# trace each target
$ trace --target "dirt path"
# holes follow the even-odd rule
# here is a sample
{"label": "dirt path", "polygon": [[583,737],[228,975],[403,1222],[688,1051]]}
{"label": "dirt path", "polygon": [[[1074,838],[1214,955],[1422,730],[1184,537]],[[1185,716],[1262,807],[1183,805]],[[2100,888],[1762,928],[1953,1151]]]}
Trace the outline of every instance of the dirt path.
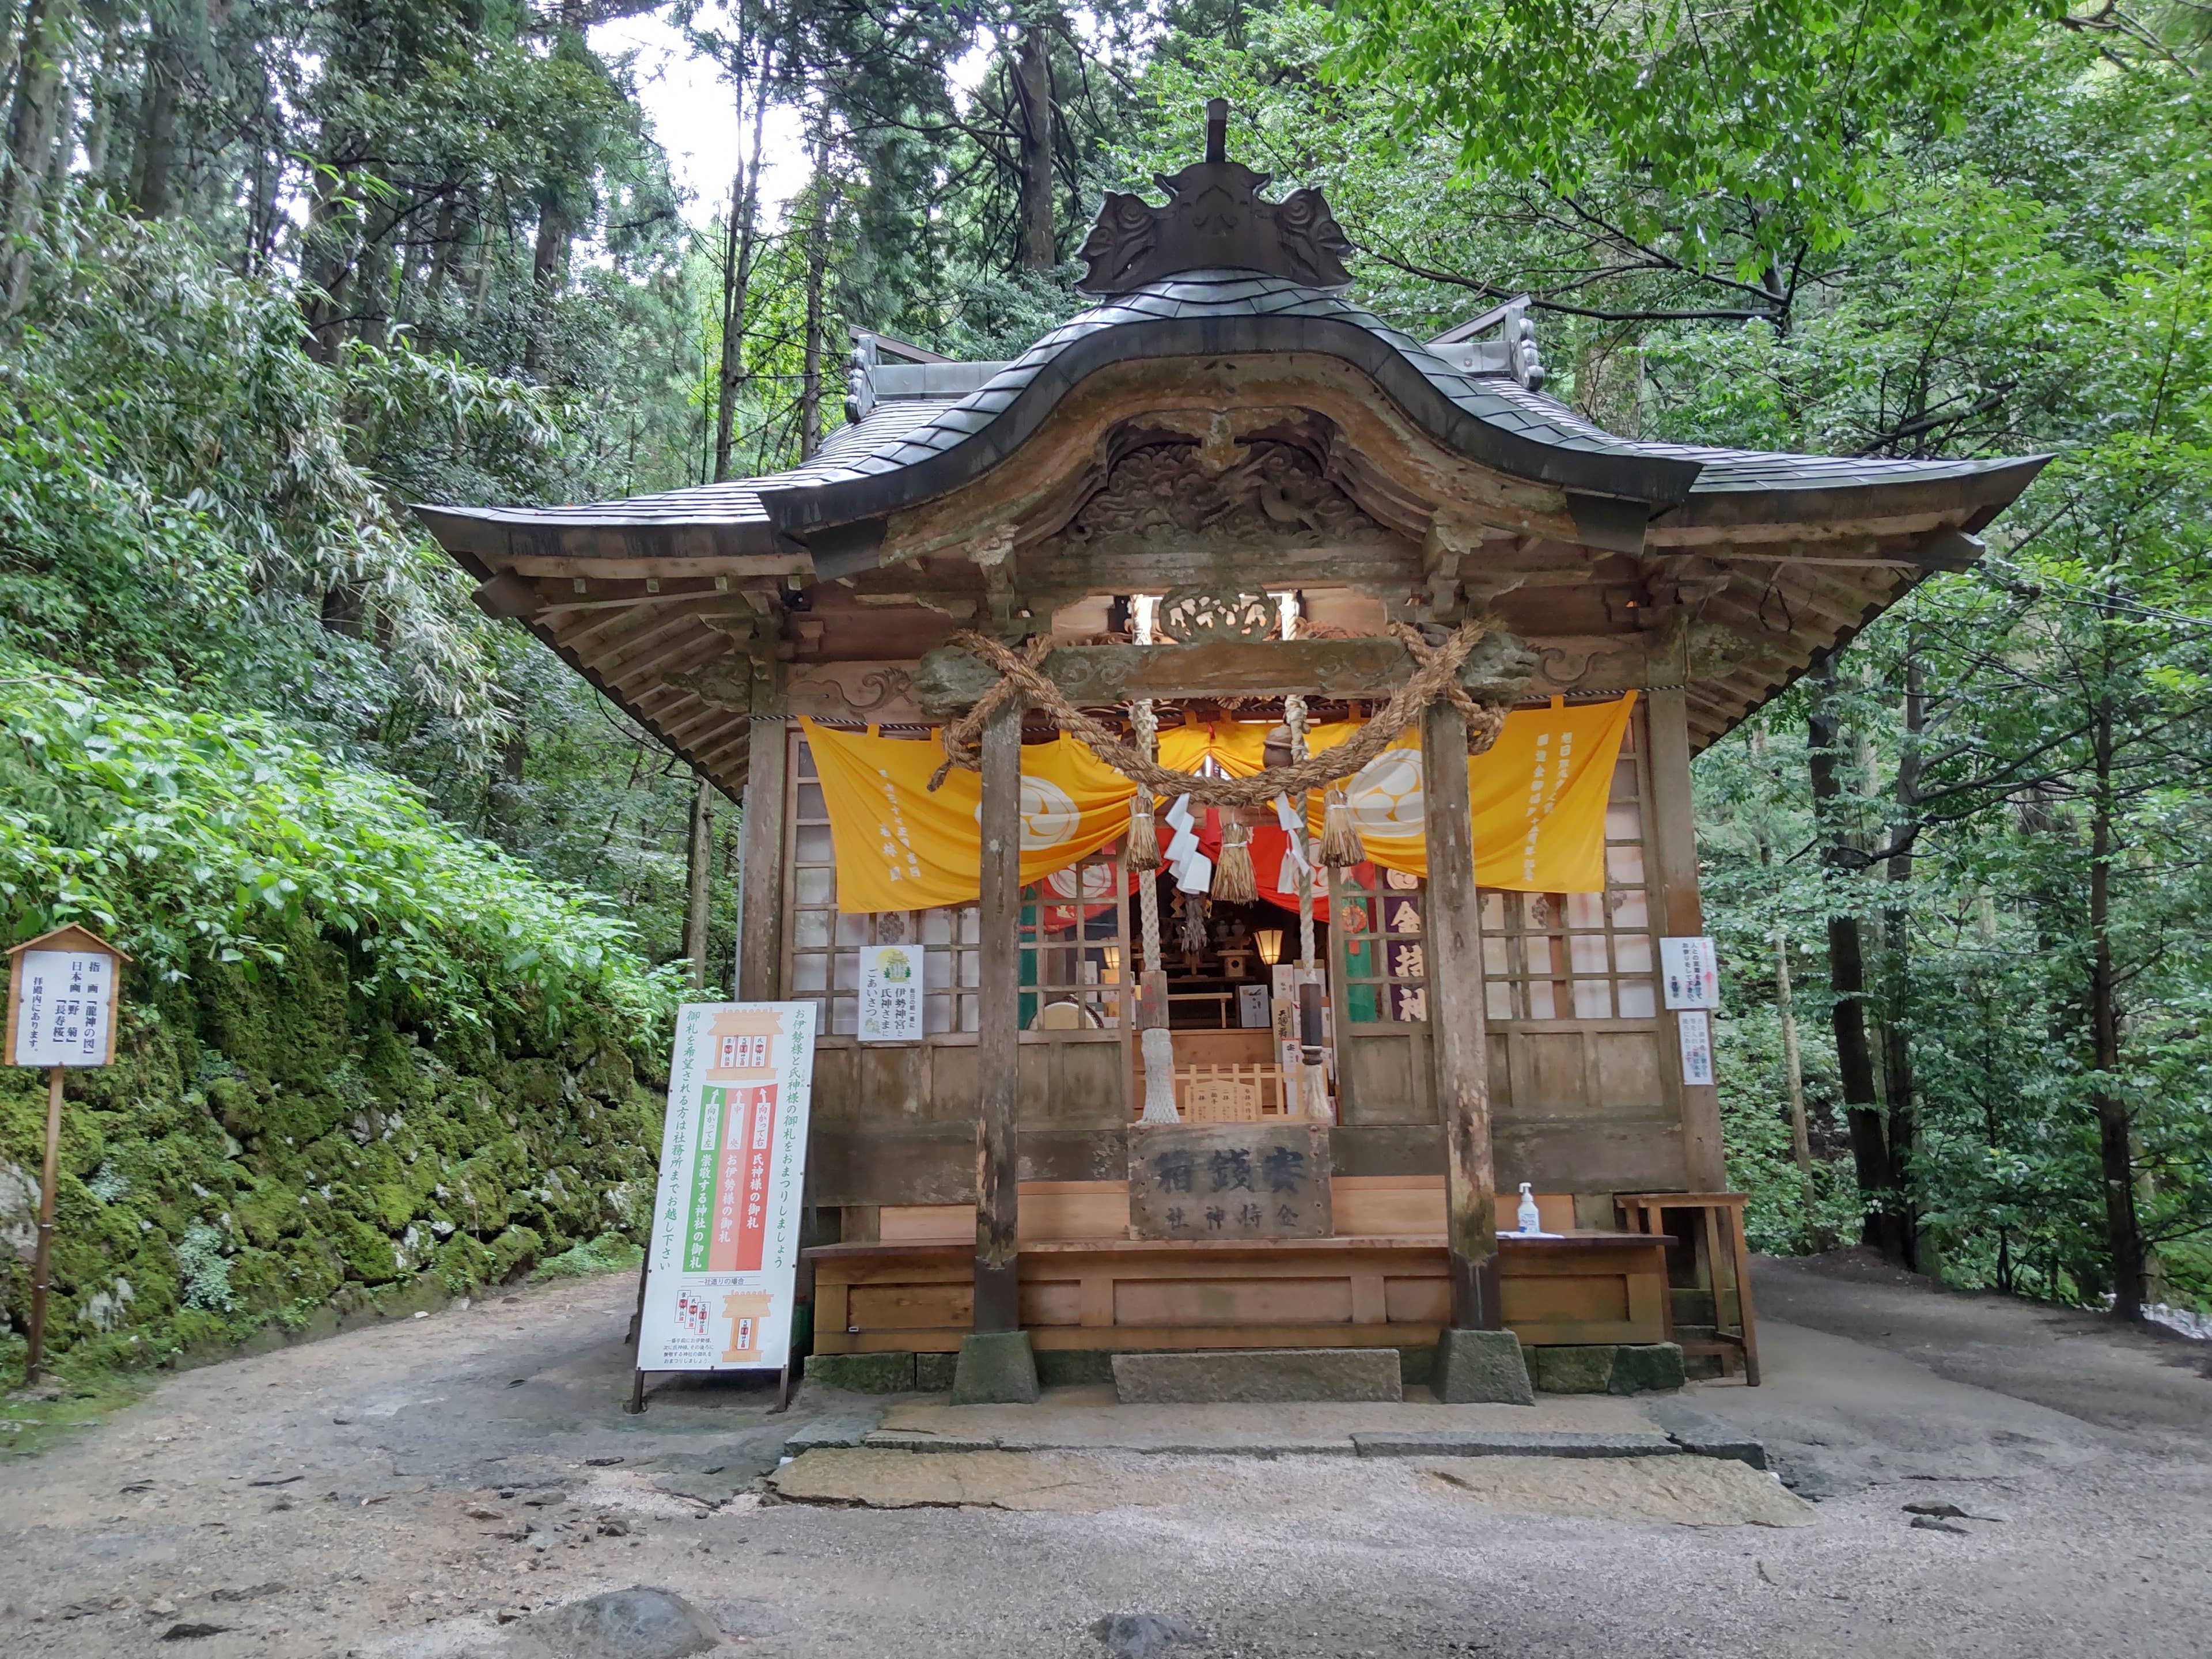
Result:
{"label": "dirt path", "polygon": [[[1811,1527],[1691,1527],[1553,1512],[1517,1479],[1449,1480],[1416,1466],[1322,1458],[1108,1460],[1087,1477],[1121,1482],[1119,1506],[1086,1512],[763,1505],[753,1488],[793,1427],[833,1397],[770,1418],[765,1393],[738,1387],[664,1393],[641,1419],[620,1413],[630,1280],[563,1285],[179,1376],[72,1443],[0,1467],[0,1650],[13,1655],[460,1656],[494,1639],[500,1616],[639,1583],[672,1589],[710,1612],[738,1651],[781,1655],[1103,1656],[1090,1625],[1115,1611],[1168,1613],[1209,1633],[1188,1655],[2175,1655],[2212,1648],[2212,1389],[2203,1346],[2135,1336],[2020,1305],[1777,1264],[1761,1268],[1767,1386],[1700,1388],[1693,1403],[1760,1433],[1819,1510]],[[1903,1504],[1944,1502],[1987,1519],[1917,1529]]]}

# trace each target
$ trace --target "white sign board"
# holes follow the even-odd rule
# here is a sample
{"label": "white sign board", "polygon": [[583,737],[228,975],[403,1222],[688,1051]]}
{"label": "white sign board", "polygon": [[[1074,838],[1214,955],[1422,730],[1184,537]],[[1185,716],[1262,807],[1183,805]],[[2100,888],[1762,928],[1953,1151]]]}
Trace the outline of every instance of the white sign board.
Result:
{"label": "white sign board", "polygon": [[1248,984],[1237,987],[1240,1028],[1266,1030],[1271,1024],[1269,987],[1257,984]]}
{"label": "white sign board", "polygon": [[1711,938],[1700,936],[1663,938],[1660,940],[1660,958],[1665,999],[1664,1006],[1668,1010],[1694,1009],[1717,1010],[1720,1006],[1717,952]]}
{"label": "white sign board", "polygon": [[922,1040],[926,951],[915,945],[878,945],[861,949],[858,1036],[862,1042],[917,1043]]}
{"label": "white sign board", "polygon": [[1693,1085],[1709,1085],[1716,1082],[1709,1014],[1702,1011],[1684,1011],[1678,1014],[1683,1083]]}
{"label": "white sign board", "polygon": [[94,1067],[107,1063],[114,1008],[117,957],[93,950],[30,950],[16,958],[19,998],[12,1065],[25,1066]]}
{"label": "white sign board", "polygon": [[787,1364],[791,1337],[817,1017],[815,1004],[800,1002],[686,1005],[678,1010],[637,1362],[639,1370],[775,1370]]}

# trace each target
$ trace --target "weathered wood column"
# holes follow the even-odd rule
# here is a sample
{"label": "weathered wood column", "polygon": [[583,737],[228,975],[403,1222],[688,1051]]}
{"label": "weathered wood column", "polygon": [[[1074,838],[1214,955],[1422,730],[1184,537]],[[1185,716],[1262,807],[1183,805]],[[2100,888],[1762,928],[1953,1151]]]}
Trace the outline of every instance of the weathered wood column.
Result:
{"label": "weathered wood column", "polygon": [[780,715],[768,718],[757,714],[752,716],[745,809],[741,830],[742,890],[736,996],[740,1000],[775,1000],[781,996],[783,867],[787,813],[787,721]]}
{"label": "weathered wood column", "polygon": [[1422,722],[1425,827],[1429,873],[1427,915],[1424,924],[1426,1000],[1436,1063],[1439,1111],[1445,1133],[1448,1243],[1452,1287],[1452,1323],[1455,1328],[1495,1330],[1502,1327],[1495,1208],[1495,1176],[1490,1109],[1486,997],[1471,832],[1466,726],[1455,707],[1441,699],[1426,708]]}
{"label": "weathered wood column", "polygon": [[1018,1159],[1020,830],[1020,705],[1012,699],[985,721],[981,742],[981,838],[975,1267],[974,1329],[980,1334],[1019,1329],[1017,1251]]}
{"label": "weathered wood column", "polygon": [[[1647,708],[1657,895],[1665,936],[1698,936],[1703,932],[1686,699],[1682,688],[1654,687],[1649,694]],[[1681,1083],[1684,1155],[1688,1190],[1705,1192],[1726,1191],[1725,1164],[1717,1086]],[[1672,1079],[1681,1079],[1678,1016],[1661,1012],[1660,1051]]]}

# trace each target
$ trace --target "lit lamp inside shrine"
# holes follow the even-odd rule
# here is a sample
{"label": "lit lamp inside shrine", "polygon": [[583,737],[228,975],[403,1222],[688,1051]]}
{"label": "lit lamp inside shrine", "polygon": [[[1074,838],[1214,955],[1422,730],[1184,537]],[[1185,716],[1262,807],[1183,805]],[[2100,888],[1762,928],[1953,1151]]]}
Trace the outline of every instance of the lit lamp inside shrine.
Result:
{"label": "lit lamp inside shrine", "polygon": [[1109,984],[1120,982],[1121,951],[1119,944],[1108,944],[1101,947],[1103,981]]}
{"label": "lit lamp inside shrine", "polygon": [[1284,935],[1282,930],[1278,928],[1256,929],[1253,936],[1260,956],[1263,963],[1271,968],[1279,962]]}

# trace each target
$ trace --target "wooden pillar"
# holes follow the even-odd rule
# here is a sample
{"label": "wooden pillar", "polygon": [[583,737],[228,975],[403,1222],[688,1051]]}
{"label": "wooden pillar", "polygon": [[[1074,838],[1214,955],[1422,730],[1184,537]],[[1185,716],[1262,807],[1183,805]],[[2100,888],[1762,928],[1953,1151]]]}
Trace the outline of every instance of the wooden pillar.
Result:
{"label": "wooden pillar", "polygon": [[978,1334],[1019,1330],[1017,1257],[1018,1151],[1020,836],[1020,708],[1012,700],[985,722],[981,744],[981,962],[974,1329]]}
{"label": "wooden pillar", "polygon": [[1425,823],[1429,874],[1427,915],[1424,922],[1426,1000],[1436,1061],[1437,1101],[1445,1137],[1448,1234],[1454,1328],[1463,1329],[1501,1329],[1486,997],[1471,835],[1466,724],[1452,704],[1440,701],[1428,706],[1422,718]]}
{"label": "wooden pillar", "polygon": [[[1664,934],[1674,938],[1703,933],[1686,696],[1680,687],[1651,689],[1647,702],[1656,889]],[[1682,1085],[1678,1019],[1662,1009],[1661,1062],[1680,1091],[1687,1190],[1711,1193],[1727,1190],[1717,1089],[1713,1085]]]}
{"label": "wooden pillar", "polygon": [[741,859],[743,862],[737,996],[739,1000],[775,1000],[781,995],[781,965],[787,784],[787,723],[782,717],[755,715],[752,719],[745,811],[742,828]]}

